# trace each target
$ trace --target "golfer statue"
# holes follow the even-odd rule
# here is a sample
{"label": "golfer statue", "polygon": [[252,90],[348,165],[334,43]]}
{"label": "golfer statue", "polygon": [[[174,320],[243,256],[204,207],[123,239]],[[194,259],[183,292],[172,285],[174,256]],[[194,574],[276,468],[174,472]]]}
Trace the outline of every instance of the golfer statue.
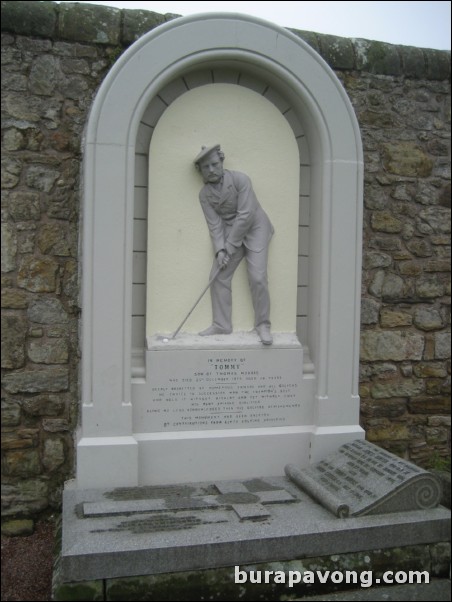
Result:
{"label": "golfer statue", "polygon": [[274,231],[272,224],[256,198],[250,178],[241,172],[227,170],[223,168],[224,156],[219,144],[208,147],[203,147],[194,162],[205,183],[199,194],[200,201],[209,230],[214,249],[215,257],[211,273],[211,280],[220,268],[211,285],[212,325],[198,334],[205,336],[220,334],[228,334],[232,332],[232,305],[231,282],[236,269],[245,256],[247,264],[248,276],[255,316],[255,328],[261,341],[265,346],[273,343],[270,327],[270,304],[267,273],[268,247]]}

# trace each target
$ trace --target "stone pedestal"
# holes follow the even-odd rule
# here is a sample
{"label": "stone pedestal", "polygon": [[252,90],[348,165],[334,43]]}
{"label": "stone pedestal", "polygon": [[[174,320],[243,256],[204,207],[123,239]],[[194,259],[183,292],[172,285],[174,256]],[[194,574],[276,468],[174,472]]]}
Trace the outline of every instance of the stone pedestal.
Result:
{"label": "stone pedestal", "polygon": [[313,412],[311,379],[303,375],[303,348],[294,334],[274,333],[274,345],[266,347],[261,344],[255,332],[206,337],[184,334],[168,341],[158,336],[149,338],[144,377],[133,381],[133,413],[134,435],[139,447],[140,483],[180,483],[203,478],[250,478],[256,475],[267,476],[282,474],[285,457],[295,461],[308,456]]}

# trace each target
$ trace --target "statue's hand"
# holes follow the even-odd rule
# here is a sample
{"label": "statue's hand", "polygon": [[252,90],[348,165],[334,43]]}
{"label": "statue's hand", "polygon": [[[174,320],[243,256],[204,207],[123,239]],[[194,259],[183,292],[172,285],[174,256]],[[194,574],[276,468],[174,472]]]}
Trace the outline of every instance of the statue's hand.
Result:
{"label": "statue's hand", "polygon": [[219,251],[217,255],[217,262],[221,269],[225,269],[229,263],[230,257],[225,251]]}

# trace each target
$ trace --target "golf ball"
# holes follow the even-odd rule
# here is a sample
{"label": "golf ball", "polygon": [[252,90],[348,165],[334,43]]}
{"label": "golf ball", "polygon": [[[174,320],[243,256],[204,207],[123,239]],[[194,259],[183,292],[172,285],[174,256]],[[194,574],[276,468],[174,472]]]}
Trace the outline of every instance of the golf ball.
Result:
{"label": "golf ball", "polygon": [[167,338],[163,338],[163,342],[166,343],[170,342],[169,341],[169,339]]}

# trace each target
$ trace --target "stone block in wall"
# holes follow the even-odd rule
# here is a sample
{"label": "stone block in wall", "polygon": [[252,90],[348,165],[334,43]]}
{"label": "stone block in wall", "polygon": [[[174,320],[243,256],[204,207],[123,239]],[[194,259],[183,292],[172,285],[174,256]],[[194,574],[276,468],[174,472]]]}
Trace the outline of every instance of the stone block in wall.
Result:
{"label": "stone block in wall", "polygon": [[424,263],[424,272],[450,272],[451,263],[449,259],[440,259],[436,260],[432,259]]}
{"label": "stone block in wall", "polygon": [[413,322],[412,316],[409,312],[401,310],[393,310],[389,308],[383,308],[380,313],[380,323],[383,328],[394,328],[404,326],[410,326]]}
{"label": "stone block in wall", "polygon": [[366,71],[372,73],[377,73],[385,75],[400,75],[402,72],[402,67],[400,57],[396,46],[378,41],[371,41],[363,39],[354,39],[354,44],[356,55],[356,66],[358,70]]}
{"label": "stone block in wall", "polygon": [[448,234],[451,232],[451,213],[450,208],[437,206],[433,206],[421,210],[418,215],[419,221],[423,222],[429,226],[428,234],[434,233],[439,234],[443,233]]}
{"label": "stone block in wall", "polygon": [[25,256],[20,263],[17,279],[17,283],[19,287],[34,292],[52,292],[56,291],[58,264],[56,261],[50,258],[36,258],[32,256]]}
{"label": "stone block in wall", "polygon": [[373,299],[367,298],[363,298],[361,302],[361,324],[374,324],[378,323],[380,304]]}
{"label": "stone block in wall", "polygon": [[352,40],[350,39],[337,36],[324,34],[325,35],[320,36],[320,53],[324,59],[328,62],[328,64],[339,70],[353,69],[355,65],[355,55]]}
{"label": "stone block in wall", "polygon": [[400,274],[406,276],[416,276],[421,274],[423,270],[423,264],[417,261],[407,260],[409,261],[405,261],[399,262],[398,266]]}
{"label": "stone block in wall", "polygon": [[380,362],[372,364],[362,364],[360,367],[360,376],[362,380],[366,380],[376,376],[382,379],[392,378],[392,376],[396,375],[398,371],[396,364],[389,362]]}
{"label": "stone block in wall", "polygon": [[402,245],[401,241],[399,237],[383,236],[377,236],[370,239],[368,245],[370,249],[378,249],[382,251],[392,252],[393,251],[398,251],[402,249]]}
{"label": "stone block in wall", "polygon": [[[26,144],[25,137],[21,131],[13,127],[12,128],[6,129],[3,138],[3,148],[7,151],[11,151],[22,150]],[[5,86],[4,77],[2,79],[2,86]],[[10,89],[16,89],[16,86],[10,86]]]}
{"label": "stone block in wall", "polygon": [[55,433],[62,432],[66,432],[70,431],[71,426],[68,420],[64,419],[44,419],[42,425],[43,423],[43,429],[48,432]]}
{"label": "stone block in wall", "polygon": [[426,69],[424,54],[421,48],[406,46],[397,46],[398,50],[402,59],[403,66],[403,70],[407,77],[418,79],[425,77]]}
{"label": "stone block in wall", "polygon": [[406,245],[408,250],[416,257],[423,258],[429,257],[433,254],[429,240],[422,238],[413,238],[412,240],[408,241]]}
{"label": "stone block in wall", "polygon": [[26,178],[26,182],[29,187],[43,192],[49,193],[52,189],[57,179],[60,177],[61,173],[54,169],[41,165],[32,165],[27,169]]}
{"label": "stone block in wall", "polygon": [[391,419],[403,416],[406,412],[407,406],[406,401],[402,399],[389,398],[387,399],[375,401],[376,400],[363,400],[361,410],[362,415],[368,418],[389,418]]}
{"label": "stone block in wall", "polygon": [[40,364],[64,364],[68,362],[69,354],[68,344],[66,340],[62,339],[54,339],[46,342],[36,341],[30,342],[28,348],[28,357],[32,362]]}
{"label": "stone block in wall", "polygon": [[421,396],[408,400],[408,405],[409,411],[413,414],[424,414],[428,415],[437,414],[450,414],[451,408],[451,401],[450,396],[435,396],[430,395],[426,396]]}
{"label": "stone block in wall", "polygon": [[40,298],[34,299],[30,302],[27,313],[28,318],[30,322],[42,324],[60,324],[68,322],[68,315],[62,303],[59,299],[51,297],[42,297]]}
{"label": "stone block in wall", "polygon": [[17,450],[6,452],[4,460],[4,470],[6,475],[25,478],[39,475],[42,470],[38,450],[34,449],[26,449],[24,450]]}
{"label": "stone block in wall", "polygon": [[432,307],[420,307],[415,310],[414,315],[414,323],[417,328],[427,331],[441,329],[444,325],[443,319],[440,312],[436,309]]}
{"label": "stone block in wall", "polygon": [[56,6],[56,2],[44,1],[37,2],[33,1],[6,1],[1,3],[2,13],[2,29],[18,34],[32,36],[39,36],[53,38],[55,33],[57,19]]}
{"label": "stone block in wall", "polygon": [[425,430],[425,435],[427,444],[431,446],[443,444],[447,444],[448,440],[449,429],[444,427],[427,427]]}
{"label": "stone block in wall", "polygon": [[19,519],[15,520],[10,520],[2,523],[1,530],[2,535],[13,536],[11,537],[20,536],[24,536],[31,535],[34,530],[34,524],[33,520],[29,519]]}
{"label": "stone block in wall", "polygon": [[434,345],[435,345],[434,349],[435,359],[451,359],[451,332],[445,332],[443,333],[435,333]]}
{"label": "stone block in wall", "polygon": [[82,58],[63,58],[60,62],[62,72],[66,74],[73,74],[90,75],[90,64],[86,59]]}
{"label": "stone block in wall", "polygon": [[391,273],[386,273],[384,276],[381,288],[381,296],[383,300],[390,302],[394,302],[406,300],[407,301],[413,298],[414,289],[410,280],[401,278],[399,275]]}
{"label": "stone block in wall", "polygon": [[389,210],[383,211],[377,211],[373,212],[371,219],[371,226],[373,230],[381,232],[392,233],[398,233],[402,231],[403,227],[403,222],[398,218]]}
{"label": "stone block in wall", "polygon": [[5,314],[1,316],[1,367],[8,369],[15,369],[23,367],[25,363],[25,341],[28,327],[26,320],[23,316],[15,314]]}
{"label": "stone block in wall", "polygon": [[2,435],[1,446],[2,450],[15,450],[31,448],[36,448],[38,444],[39,429],[24,428],[20,428],[15,430],[8,430],[3,432]]}
{"label": "stone block in wall", "polygon": [[77,304],[79,297],[80,293],[79,288],[78,269],[78,265],[76,261],[70,260],[65,263],[63,277],[62,281],[63,291],[65,295],[69,298],[69,304],[73,306]]}
{"label": "stone block in wall", "polygon": [[2,515],[6,517],[11,516],[25,516],[45,510],[48,506],[49,484],[48,480],[41,478],[29,478],[31,479],[21,480],[15,483],[6,483],[2,484]]}
{"label": "stone block in wall", "polygon": [[371,394],[374,399],[384,399],[401,397],[401,398],[418,396],[423,393],[425,386],[422,380],[414,379],[400,379],[400,380],[389,382],[380,382],[372,386],[371,390]]}
{"label": "stone block in wall", "polygon": [[45,438],[43,449],[42,463],[44,467],[48,472],[52,472],[58,469],[65,461],[65,450],[64,441],[59,437]]}
{"label": "stone block in wall", "polygon": [[388,441],[409,441],[411,437],[408,426],[403,422],[392,422],[386,418],[382,418],[380,419],[372,419],[368,421],[368,425],[366,429],[366,439],[376,443]]}
{"label": "stone block in wall", "polygon": [[417,377],[422,378],[443,378],[447,377],[447,369],[443,363],[439,362],[422,362],[414,366],[414,373]]}
{"label": "stone block in wall", "polygon": [[396,116],[392,113],[386,111],[364,110],[359,115],[359,120],[361,125],[379,129],[388,129],[393,128],[399,125]]}
{"label": "stone block in wall", "polygon": [[61,395],[40,395],[38,396],[34,396],[23,401],[22,406],[25,413],[31,416],[59,416],[64,410],[65,406],[65,402]]}
{"label": "stone block in wall", "polygon": [[424,152],[420,146],[413,142],[409,141],[399,141],[401,142],[384,143],[382,146],[382,156],[384,167],[389,173],[403,176],[420,177],[426,177],[431,175],[433,167],[432,159]]}
{"label": "stone block in wall", "polygon": [[1,423],[3,427],[7,427],[16,426],[20,424],[21,416],[21,408],[20,404],[12,401],[2,400],[1,403]]}
{"label": "stone block in wall", "polygon": [[361,360],[366,361],[380,361],[391,360],[396,361],[413,360],[421,360],[424,347],[424,337],[417,333],[401,331],[367,331],[362,333],[361,338]]}
{"label": "stone block in wall", "polygon": [[80,42],[89,42],[117,46],[120,42],[120,34],[121,10],[110,7],[97,5],[72,3],[65,3],[59,5],[59,31],[62,39]]}
{"label": "stone block in wall", "polygon": [[434,299],[443,296],[445,293],[445,286],[443,281],[435,275],[431,275],[427,276],[421,276],[416,282],[416,293],[419,298],[424,299]]}
{"label": "stone block in wall", "polygon": [[450,71],[450,54],[436,49],[422,49],[426,60],[426,75],[427,79],[436,80],[446,80],[450,79],[451,72]]}
{"label": "stone block in wall", "polygon": [[28,88],[31,93],[41,96],[52,96],[55,92],[58,82],[61,78],[60,64],[58,58],[50,54],[42,55],[33,60],[28,81]]}
{"label": "stone block in wall", "polygon": [[37,238],[37,246],[42,254],[47,254],[66,257],[75,254],[76,245],[75,234],[68,224],[52,223],[46,223],[39,230]]}
{"label": "stone block in wall", "polygon": [[388,302],[394,302],[406,300],[409,301],[413,296],[414,290],[412,281],[409,279],[403,279],[398,275],[391,272],[379,271],[375,274],[369,287],[369,291],[373,296],[380,297]]}
{"label": "stone block in wall", "polygon": [[40,370],[28,370],[20,372],[16,372],[5,375],[3,379],[3,385],[6,391],[10,393],[33,393],[56,392],[68,390],[69,384],[69,376],[67,368],[49,368]]}
{"label": "stone block in wall", "polygon": [[9,214],[15,222],[32,221],[37,221],[41,218],[40,197],[38,192],[15,191],[10,194],[9,201]]}
{"label": "stone block in wall", "polygon": [[[34,253],[35,249],[35,242],[36,234],[34,230],[35,224],[30,223],[30,229],[26,230],[20,230],[18,233],[18,253],[22,255],[31,253],[30,254]],[[18,226],[18,230],[22,224],[25,224],[25,222],[21,222]]]}
{"label": "stone block in wall", "polygon": [[1,272],[10,272],[16,269],[17,243],[17,236],[14,227],[6,223],[1,223]]}
{"label": "stone block in wall", "polygon": [[368,270],[372,269],[377,268],[389,267],[393,261],[391,256],[386,253],[375,251],[369,251],[364,254],[363,261],[363,265],[364,269]]}

